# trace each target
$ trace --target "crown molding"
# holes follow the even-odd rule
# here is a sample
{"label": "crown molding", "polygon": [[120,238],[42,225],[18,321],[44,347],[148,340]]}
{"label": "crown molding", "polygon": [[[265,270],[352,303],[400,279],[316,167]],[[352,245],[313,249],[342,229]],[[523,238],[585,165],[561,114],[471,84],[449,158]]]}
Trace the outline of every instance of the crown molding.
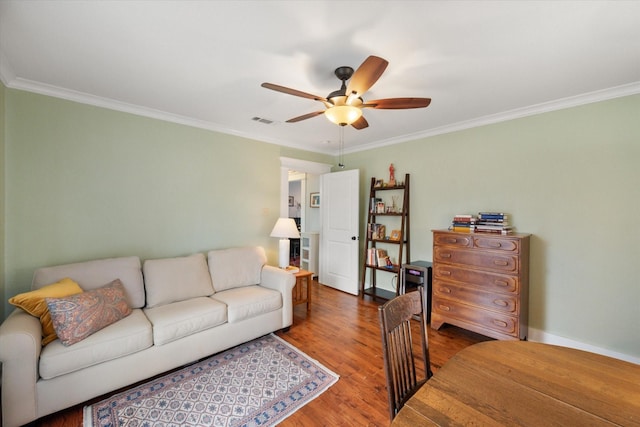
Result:
{"label": "crown molding", "polygon": [[[201,120],[127,103],[59,87],[21,78],[8,79],[4,86],[11,88],[53,97],[112,110],[136,115],[184,125],[213,131],[226,134],[292,148],[301,149],[300,146],[287,141],[266,137],[258,138],[253,134],[238,131],[213,122]],[[307,150],[329,155],[338,155],[328,150]],[[4,71],[0,67],[0,73]]]}
{"label": "crown molding", "polygon": [[565,98],[499,113],[435,128],[424,131],[404,135],[356,147],[349,150],[345,149],[345,153],[354,153],[429,137],[455,132],[516,119],[583,105],[633,95],[640,94],[640,81],[628,84]]}
{"label": "crown molding", "polygon": [[[345,148],[344,153],[349,154],[454,132],[559,110],[631,95],[640,94],[640,81],[614,87],[507,111],[414,133],[399,136],[351,148]],[[250,139],[257,140],[254,135],[232,129],[213,122],[201,120],[113,100],[20,78],[14,78],[11,70],[5,66],[0,55],[0,78],[7,87],[31,92],[118,111],[199,128]],[[261,137],[259,141],[299,149],[303,149],[298,145],[277,139]],[[337,156],[339,150],[323,150],[307,149],[308,151]]]}

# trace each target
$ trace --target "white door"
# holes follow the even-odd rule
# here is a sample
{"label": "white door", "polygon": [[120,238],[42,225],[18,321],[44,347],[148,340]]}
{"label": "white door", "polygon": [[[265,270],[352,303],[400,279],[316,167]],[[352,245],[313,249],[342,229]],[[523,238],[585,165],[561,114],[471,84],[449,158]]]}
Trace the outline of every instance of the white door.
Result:
{"label": "white door", "polygon": [[320,247],[320,272],[319,279],[321,283],[351,294],[358,295],[359,243],[359,170],[352,170],[325,174],[321,176],[321,205],[322,227]]}

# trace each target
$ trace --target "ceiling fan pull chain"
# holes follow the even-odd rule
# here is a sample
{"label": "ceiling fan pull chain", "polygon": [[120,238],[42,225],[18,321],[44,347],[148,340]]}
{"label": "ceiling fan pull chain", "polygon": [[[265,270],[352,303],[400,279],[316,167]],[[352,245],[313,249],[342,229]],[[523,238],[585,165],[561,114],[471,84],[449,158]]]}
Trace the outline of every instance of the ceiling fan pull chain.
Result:
{"label": "ceiling fan pull chain", "polygon": [[339,126],[339,161],[338,165],[341,169],[345,167],[344,162],[344,127],[346,126]]}

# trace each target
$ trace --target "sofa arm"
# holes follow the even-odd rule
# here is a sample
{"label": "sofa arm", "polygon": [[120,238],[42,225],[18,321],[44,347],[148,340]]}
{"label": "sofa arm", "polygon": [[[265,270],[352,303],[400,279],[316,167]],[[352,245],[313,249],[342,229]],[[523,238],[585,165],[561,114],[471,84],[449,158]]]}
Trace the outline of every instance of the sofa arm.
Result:
{"label": "sofa arm", "polygon": [[2,399],[2,417],[4,426],[17,426],[25,424],[37,418],[36,405],[36,383],[38,379],[38,363],[41,351],[42,330],[39,319],[27,313],[21,309],[15,309],[0,326],[0,361],[2,365],[2,383],[1,387]]}
{"label": "sofa arm", "polygon": [[283,303],[283,328],[291,326],[293,322],[293,310],[292,291],[295,285],[296,280],[294,275],[279,268],[273,266],[265,265],[262,270],[261,277],[261,281],[260,285],[281,292]]}

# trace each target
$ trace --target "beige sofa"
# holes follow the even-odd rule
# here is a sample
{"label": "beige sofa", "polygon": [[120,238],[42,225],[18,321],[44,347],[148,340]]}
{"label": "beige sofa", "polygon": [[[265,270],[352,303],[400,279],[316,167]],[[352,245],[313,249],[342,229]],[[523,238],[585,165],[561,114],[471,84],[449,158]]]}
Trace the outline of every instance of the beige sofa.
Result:
{"label": "beige sofa", "polygon": [[42,331],[39,319],[18,308],[12,312],[0,327],[0,360],[2,364],[2,417],[4,427],[18,426],[55,412],[221,351],[271,332],[289,327],[292,322],[292,289],[296,283],[293,275],[277,268],[266,265],[265,251],[259,247],[219,250],[183,257],[145,261],[143,265],[138,257],[106,259],[38,269],[33,276],[32,290],[68,277],[77,282],[84,291],[98,288],[118,278],[125,287],[126,300],[132,309],[131,314],[75,344],[66,347],[57,339],[44,347],[40,346]]}

